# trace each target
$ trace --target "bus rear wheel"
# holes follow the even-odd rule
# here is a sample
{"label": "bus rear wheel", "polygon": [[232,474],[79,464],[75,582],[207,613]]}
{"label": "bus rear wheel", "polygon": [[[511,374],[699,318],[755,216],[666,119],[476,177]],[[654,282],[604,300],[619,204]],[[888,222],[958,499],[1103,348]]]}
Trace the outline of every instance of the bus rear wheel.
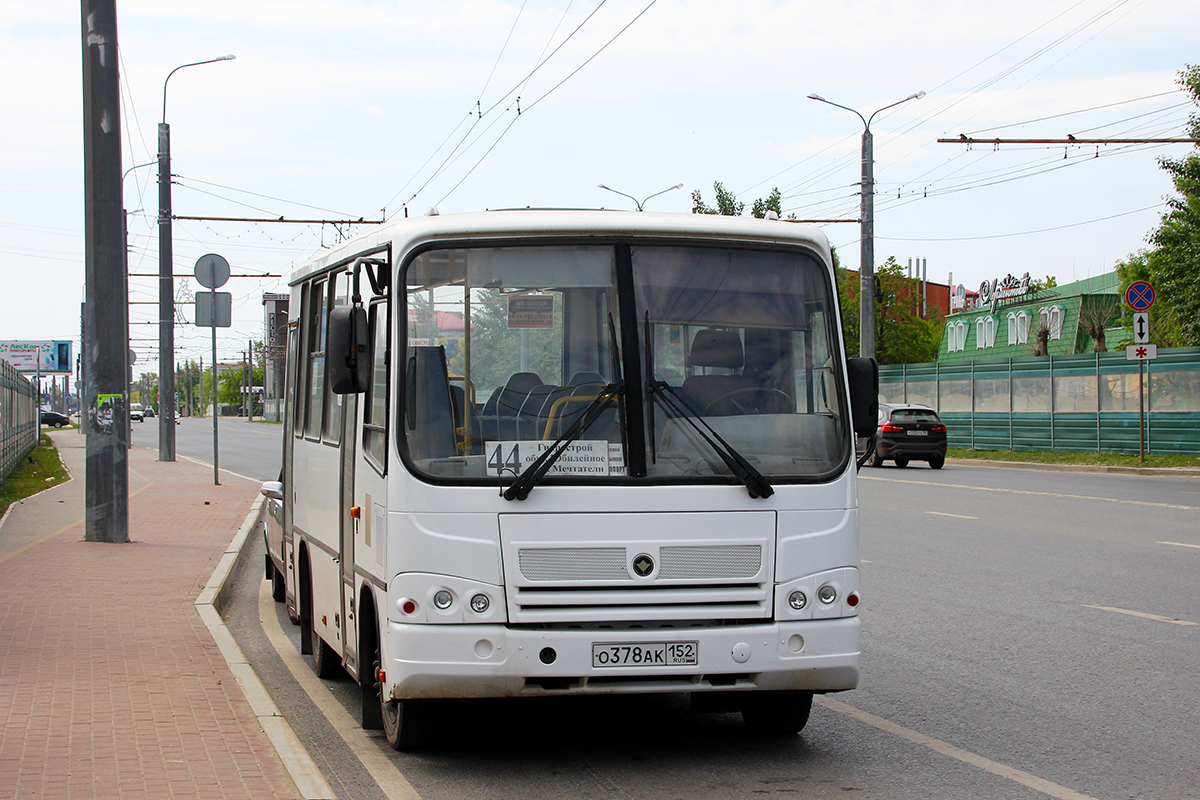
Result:
{"label": "bus rear wheel", "polygon": [[774,735],[797,734],[804,728],[809,718],[813,699],[813,691],[779,691],[777,692],[755,692],[746,694],[742,701],[742,716],[747,727],[752,733]]}

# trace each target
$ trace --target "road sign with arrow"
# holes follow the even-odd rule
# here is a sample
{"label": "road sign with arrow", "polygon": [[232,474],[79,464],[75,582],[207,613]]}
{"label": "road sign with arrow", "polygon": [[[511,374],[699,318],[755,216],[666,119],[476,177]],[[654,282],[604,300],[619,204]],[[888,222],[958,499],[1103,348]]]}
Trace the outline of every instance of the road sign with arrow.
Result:
{"label": "road sign with arrow", "polygon": [[1133,315],[1133,328],[1134,336],[1133,340],[1135,344],[1147,344],[1149,341],[1149,335],[1148,312],[1135,312]]}

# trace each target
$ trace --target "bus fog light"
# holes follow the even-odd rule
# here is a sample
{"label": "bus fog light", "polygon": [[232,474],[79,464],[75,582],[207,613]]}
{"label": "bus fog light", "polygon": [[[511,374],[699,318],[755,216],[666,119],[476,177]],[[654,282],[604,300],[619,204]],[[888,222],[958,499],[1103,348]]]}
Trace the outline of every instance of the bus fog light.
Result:
{"label": "bus fog light", "polygon": [[837,598],[837,590],[831,584],[824,584],[818,591],[818,597],[822,603],[828,605],[833,603]]}
{"label": "bus fog light", "polygon": [[449,609],[453,601],[453,596],[450,591],[444,589],[436,592],[433,597],[433,603],[436,608],[443,611]]}
{"label": "bus fog light", "polygon": [[788,605],[794,610],[799,611],[804,609],[807,604],[807,596],[803,591],[797,590],[790,593],[788,597]]}
{"label": "bus fog light", "polygon": [[470,601],[470,607],[475,613],[482,614],[486,612],[490,606],[490,599],[484,594],[480,593],[473,596]]}

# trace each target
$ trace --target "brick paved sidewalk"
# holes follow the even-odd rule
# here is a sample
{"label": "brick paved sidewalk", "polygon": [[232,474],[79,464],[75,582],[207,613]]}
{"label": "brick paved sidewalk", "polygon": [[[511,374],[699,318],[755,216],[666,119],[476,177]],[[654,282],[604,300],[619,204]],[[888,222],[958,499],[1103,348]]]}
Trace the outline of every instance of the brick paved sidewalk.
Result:
{"label": "brick paved sidewalk", "polygon": [[53,437],[75,480],[14,506],[0,531],[0,798],[299,798],[299,791],[263,731],[193,603],[249,511],[260,487],[249,481],[224,476],[225,485],[213,486],[211,468],[186,461],[158,462],[154,449],[130,449],[129,544],[83,543],[84,437],[68,430]]}

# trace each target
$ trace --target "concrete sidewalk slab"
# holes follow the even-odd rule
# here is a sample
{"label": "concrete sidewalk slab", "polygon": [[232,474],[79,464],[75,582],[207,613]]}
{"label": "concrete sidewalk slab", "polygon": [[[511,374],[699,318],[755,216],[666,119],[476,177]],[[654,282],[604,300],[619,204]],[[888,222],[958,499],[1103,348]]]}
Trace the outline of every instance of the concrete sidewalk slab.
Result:
{"label": "concrete sidewalk slab", "polygon": [[71,430],[53,435],[74,481],[14,505],[0,533],[0,798],[152,797],[157,798],[302,797],[194,605],[258,494],[258,484],[230,477],[222,486],[213,486],[211,470],[189,461],[158,462],[155,450],[130,449],[129,545],[83,542],[84,437]]}

